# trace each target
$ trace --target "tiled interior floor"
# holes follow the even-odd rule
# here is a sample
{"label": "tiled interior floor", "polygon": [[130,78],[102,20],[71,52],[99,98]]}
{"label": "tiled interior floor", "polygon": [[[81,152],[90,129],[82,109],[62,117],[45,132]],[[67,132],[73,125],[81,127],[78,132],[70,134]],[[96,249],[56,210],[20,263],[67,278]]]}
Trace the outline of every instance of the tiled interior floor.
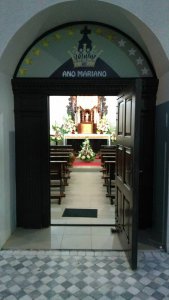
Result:
{"label": "tiled interior floor", "polygon": [[[18,228],[4,245],[2,249],[20,249],[25,250],[29,249],[44,250],[61,250],[110,250],[122,250],[117,235],[111,233],[111,224],[115,224],[114,213],[114,205],[110,205],[110,199],[106,197],[106,189],[103,185],[103,179],[101,179],[102,174],[98,168],[92,169],[88,167],[82,170],[77,168],[74,172],[71,172],[71,177],[69,181],[69,186],[66,187],[66,197],[62,199],[62,204],[58,205],[56,202],[51,205],[51,212],[52,218],[51,223],[55,225],[48,228],[36,230],[37,229],[28,229]],[[67,218],[61,216],[65,208],[98,208],[98,218]],[[139,249],[155,249],[152,245],[143,243],[139,244]]]}
{"label": "tiled interior floor", "polygon": [[[110,198],[106,197],[106,189],[103,185],[102,173],[100,172],[101,168],[95,167],[73,167],[72,170],[68,186],[66,186],[65,191],[66,197],[62,198],[61,205],[58,205],[57,201],[52,201],[51,208],[51,224],[79,224],[77,225],[84,224],[104,224],[111,225],[115,223],[115,210],[114,205],[110,205]],[[88,209],[93,208],[98,210],[98,214],[97,218],[74,218],[62,217],[65,208],[86,208]]]}
{"label": "tiled interior floor", "polygon": [[165,300],[169,299],[169,254],[159,251],[139,251],[138,256],[138,269],[133,272],[130,268],[123,252],[73,251],[0,251],[0,299],[7,300],[124,300],[128,299],[133,300]]}
{"label": "tiled interior floor", "polygon": [[[33,230],[18,228],[6,243],[0,253],[0,299],[7,300],[122,300],[128,299],[133,300],[152,300],[169,299],[169,255],[161,250],[155,249],[152,245],[143,243],[139,244],[138,259],[138,269],[134,271],[131,270],[126,258],[125,254],[122,250],[116,234],[112,234],[110,230],[114,214],[114,207],[109,203],[109,199],[104,196],[103,191],[105,191],[102,185],[98,185],[100,178],[100,173],[91,174],[88,170],[81,175],[72,173],[72,185],[73,183],[73,178],[76,182],[76,191],[69,186],[66,191],[69,192],[69,197],[65,198],[60,208],[63,212],[64,207],[80,207],[76,205],[80,199],[83,208],[98,208],[99,212],[99,223],[92,224],[92,220],[79,219],[80,224],[75,224],[77,220],[67,219],[65,224],[62,223],[62,212],[56,209],[58,205],[52,206],[52,222],[61,222],[45,229]],[[91,190],[90,183],[98,189],[94,192]],[[105,226],[103,225],[110,221],[109,225]],[[82,197],[84,193],[86,197]],[[78,196],[76,199],[76,192]]]}
{"label": "tiled interior floor", "polygon": [[122,250],[116,234],[112,235],[110,231],[110,227],[80,226],[52,226],[49,228],[39,230],[19,229],[19,227],[6,243],[2,249],[42,249],[40,250],[49,249],[70,249],[74,250],[78,249],[85,250]]}

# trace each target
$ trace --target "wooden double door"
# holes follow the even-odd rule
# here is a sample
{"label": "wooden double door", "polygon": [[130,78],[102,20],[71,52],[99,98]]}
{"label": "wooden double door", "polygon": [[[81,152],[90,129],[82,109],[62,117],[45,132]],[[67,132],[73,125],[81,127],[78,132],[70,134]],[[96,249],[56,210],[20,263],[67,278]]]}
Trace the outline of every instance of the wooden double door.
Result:
{"label": "wooden double door", "polygon": [[142,227],[151,226],[151,213],[153,189],[153,151],[154,129],[154,114],[157,84],[156,79],[105,79],[89,80],[85,79],[81,80],[27,79],[14,79],[12,82],[14,94],[15,116],[16,170],[16,185],[17,225],[26,228],[41,228],[50,226],[50,198],[49,175],[49,148],[50,144],[49,137],[49,95],[99,95],[104,96],[115,95],[119,95],[118,101],[117,120],[117,159],[116,182],[116,217],[117,233],[133,269],[137,268],[137,231],[138,227]]}

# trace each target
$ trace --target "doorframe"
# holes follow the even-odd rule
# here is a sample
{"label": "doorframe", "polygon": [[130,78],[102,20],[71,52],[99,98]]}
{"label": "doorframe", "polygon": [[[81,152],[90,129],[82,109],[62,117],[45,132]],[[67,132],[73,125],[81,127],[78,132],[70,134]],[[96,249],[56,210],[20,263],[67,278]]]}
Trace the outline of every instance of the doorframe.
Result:
{"label": "doorframe", "polygon": [[[14,95],[21,94],[31,94],[35,93],[42,94],[47,96],[58,95],[65,95],[65,93],[71,96],[75,95],[75,94],[79,95],[88,94],[98,95],[98,94],[102,96],[107,95],[117,95],[126,87],[133,81],[136,79],[134,78],[94,78],[71,79],[63,78],[59,79],[55,78],[13,78],[12,81],[12,86]],[[154,78],[141,79],[147,82],[151,82]]]}
{"label": "doorframe", "polygon": [[[14,95],[15,121],[16,163],[16,186],[17,218],[17,226],[28,228],[41,228],[50,226],[50,198],[49,183],[46,187],[45,182],[49,181],[49,177],[42,173],[48,172],[49,175],[49,161],[45,161],[49,155],[49,140],[47,137],[47,133],[49,124],[47,116],[48,114],[48,96],[57,95],[86,95],[115,96],[121,93],[130,84],[136,80],[136,78],[92,79],[63,79],[41,78],[16,78],[12,80],[12,86]],[[29,130],[32,121],[38,118],[36,129],[45,124],[43,128],[44,132],[37,140],[36,138],[37,132],[33,139],[35,143],[34,147],[41,147],[41,156],[37,158],[43,163],[43,168],[41,169],[37,167],[36,169],[39,182],[39,189],[34,196],[34,191],[35,181],[28,182],[25,176],[23,179],[23,159],[25,162],[25,168],[27,168],[27,173],[31,171],[31,165],[34,165],[34,158],[28,156],[31,147],[31,139],[28,138],[30,133],[34,134],[33,127],[29,132],[27,137],[25,136]],[[156,97],[158,82],[157,78],[141,78],[143,91],[140,104],[143,109],[146,105],[155,107]],[[23,137],[25,115],[30,125],[25,128],[24,139]],[[20,187],[21,186],[24,191],[29,189],[29,197],[24,194]],[[21,147],[22,142],[26,143],[27,147]],[[146,207],[146,203],[144,203],[143,207]],[[154,151],[152,143],[152,152]],[[46,202],[46,196],[48,200]],[[43,186],[43,191],[41,190]]]}

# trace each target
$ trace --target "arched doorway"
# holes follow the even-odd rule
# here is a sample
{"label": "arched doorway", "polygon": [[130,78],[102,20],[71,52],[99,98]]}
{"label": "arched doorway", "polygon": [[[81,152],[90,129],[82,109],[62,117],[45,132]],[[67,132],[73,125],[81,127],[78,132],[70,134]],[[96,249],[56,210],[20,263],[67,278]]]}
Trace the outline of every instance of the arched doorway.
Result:
{"label": "arched doorway", "polygon": [[[139,47],[121,33],[111,28],[98,24],[84,22],[76,25],[72,24],[51,32],[47,38],[42,37],[27,50],[18,66],[13,81],[13,87],[15,98],[16,149],[16,169],[17,191],[17,220],[18,226],[22,226],[26,228],[38,228],[50,226],[50,207],[49,174],[49,143],[48,134],[49,130],[48,113],[49,108],[48,95],[98,95],[102,96],[109,95],[118,95],[125,92],[129,86],[138,86],[140,96],[137,100],[140,106],[138,118],[141,129],[139,136],[142,142],[139,149],[136,157],[139,158],[139,163],[133,161],[135,166],[137,166],[137,176],[140,170],[140,173],[137,184],[137,198],[139,192],[139,214],[140,226],[148,226],[152,223],[150,216],[152,204],[153,168],[153,157],[149,158],[149,163],[148,167],[146,158],[153,152],[153,138],[152,131],[154,124],[154,109],[157,86],[157,81],[152,67]],[[62,57],[63,52],[57,49],[57,56],[61,55],[59,58],[60,64],[55,65],[53,70],[53,58],[48,66],[43,61],[45,54],[49,58],[49,53],[52,57],[51,48],[47,51],[43,49],[48,48],[52,36],[57,42],[57,46],[60,50],[60,40],[65,31],[68,37],[74,37],[77,43],[72,51],[68,43],[66,48],[64,42],[64,51],[69,54],[68,60]],[[92,43],[94,40],[98,48],[102,39],[107,41],[112,50],[104,45],[99,51]],[[113,51],[118,59],[111,59]],[[88,37],[93,31],[93,41]],[[133,137],[136,138],[136,133],[133,132]],[[73,46],[74,39],[70,42]],[[136,51],[139,55],[135,58]],[[35,59],[32,65],[32,57]],[[39,59],[41,53],[44,55]],[[135,220],[135,226],[138,220]],[[80,41],[78,38],[80,34]],[[127,48],[124,46],[128,44]]]}

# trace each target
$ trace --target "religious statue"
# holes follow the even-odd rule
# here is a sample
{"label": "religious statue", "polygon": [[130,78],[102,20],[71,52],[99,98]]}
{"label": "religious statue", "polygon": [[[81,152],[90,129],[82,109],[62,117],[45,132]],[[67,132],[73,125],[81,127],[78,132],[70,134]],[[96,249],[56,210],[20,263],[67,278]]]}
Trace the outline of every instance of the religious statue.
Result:
{"label": "religious statue", "polygon": [[89,115],[88,111],[85,115],[86,122],[90,121],[89,120]]}

